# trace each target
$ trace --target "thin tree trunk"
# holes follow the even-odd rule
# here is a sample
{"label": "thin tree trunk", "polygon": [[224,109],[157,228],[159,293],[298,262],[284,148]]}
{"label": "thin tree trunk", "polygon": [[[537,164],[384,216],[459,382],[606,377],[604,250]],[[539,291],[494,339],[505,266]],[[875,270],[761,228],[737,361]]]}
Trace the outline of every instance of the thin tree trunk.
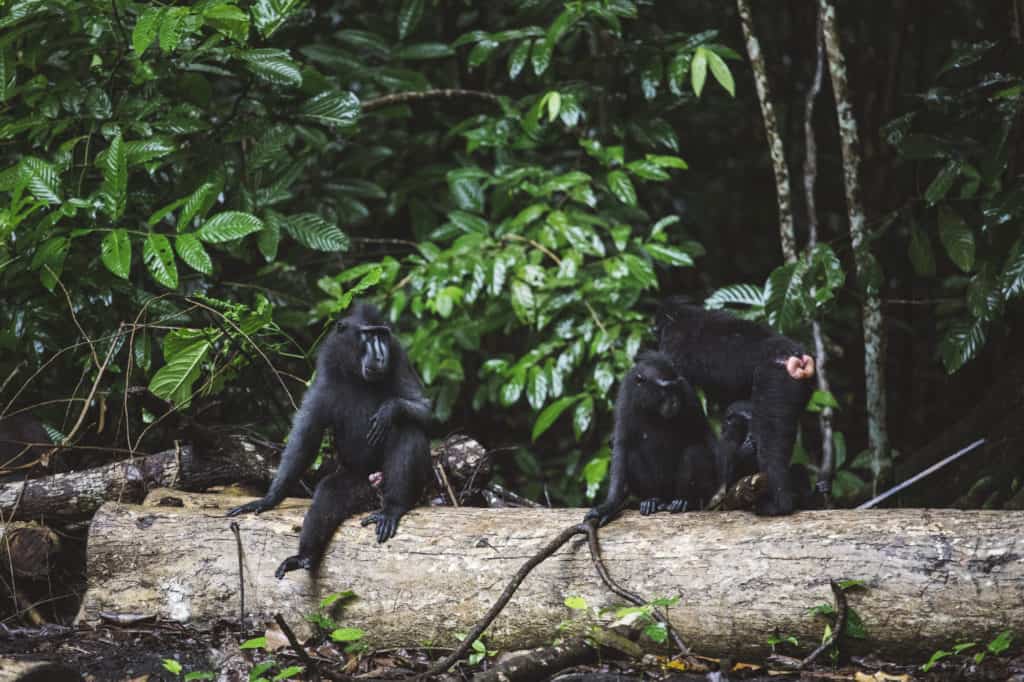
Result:
{"label": "thin tree trunk", "polygon": [[867,236],[866,222],[859,185],[860,149],[857,126],[850,101],[845,60],[842,52],[834,8],[830,0],[819,0],[823,32],[836,108],[843,160],[847,207],[857,275],[863,295],[862,314],[864,341],[866,404],[869,448],[874,452],[874,483],[876,491],[882,460],[888,456],[889,448],[886,419],[884,323],[880,297],[880,283],[874,280],[882,268],[871,252]]}
{"label": "thin tree trunk", "polygon": [[[816,20],[816,60],[815,73],[805,101],[805,145],[804,186],[807,216],[808,234],[808,249],[812,251],[818,244],[818,227],[814,189],[817,175],[816,142],[813,125],[813,117],[815,100],[820,91],[822,81],[824,57],[824,46],[821,28],[820,11]],[[834,467],[833,431],[832,425],[833,413],[832,407],[824,407],[819,415],[822,443],[822,454],[817,484],[818,490],[826,495],[830,490]],[[816,376],[819,389],[825,392],[830,391],[826,370],[827,360],[827,350],[825,346],[820,321],[816,319],[812,321],[812,328],[817,368]]]}
{"label": "thin tree trunk", "polygon": [[754,31],[752,16],[748,0],[736,0],[746,44],[746,48],[753,70],[755,83],[769,146],[776,184],[779,219],[780,241],[785,262],[790,263],[796,261],[796,245],[791,203],[790,183],[782,139],[780,135],[772,101],[765,62],[758,40]]}

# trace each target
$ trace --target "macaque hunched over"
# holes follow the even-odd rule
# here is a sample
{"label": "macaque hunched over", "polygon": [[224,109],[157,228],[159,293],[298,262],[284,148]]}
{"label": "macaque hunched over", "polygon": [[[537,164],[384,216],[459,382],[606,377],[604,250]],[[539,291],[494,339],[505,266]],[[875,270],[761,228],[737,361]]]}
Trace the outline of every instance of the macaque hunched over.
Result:
{"label": "macaque hunched over", "polygon": [[[753,447],[758,469],[767,477],[768,493],[759,503],[757,512],[770,515],[787,514],[794,510],[794,487],[788,469],[796,436],[798,420],[811,394],[816,363],[801,344],[774,332],[766,326],[737,318],[725,312],[707,310],[683,303],[680,299],[667,299],[659,308],[656,324],[660,338],[659,349],[670,357],[676,370],[696,386],[703,388],[707,395],[722,404],[750,400],[750,441],[744,449],[748,455]],[[727,470],[720,477],[726,481],[736,480],[734,474]]]}
{"label": "macaque hunched over", "polygon": [[317,486],[311,506],[303,521],[298,554],[285,559],[276,571],[277,578],[294,569],[315,569],[334,531],[344,519],[359,510],[355,504],[357,491],[364,490],[367,483],[383,485],[383,509],[364,519],[363,524],[375,523],[377,540],[382,544],[394,535],[401,516],[416,504],[426,483],[430,469],[429,442],[425,429],[431,418],[431,406],[404,351],[376,307],[368,304],[355,304],[348,316],[337,322],[318,351],[316,376],[297,413],[276,475],[265,497],[231,510],[228,516],[271,509],[282,501],[289,486],[295,482],[316,457],[325,429],[333,429],[339,470],[325,477]]}
{"label": "macaque hunched over", "polygon": [[589,511],[586,518],[597,518],[602,525],[617,513],[629,492],[639,497],[641,514],[647,515],[660,510],[676,512],[691,508],[699,508],[708,502],[718,487],[715,462],[715,439],[695,394],[689,383],[675,371],[668,356],[657,352],[647,352],[638,356],[636,363],[622,380],[616,399],[609,488],[606,501]]}

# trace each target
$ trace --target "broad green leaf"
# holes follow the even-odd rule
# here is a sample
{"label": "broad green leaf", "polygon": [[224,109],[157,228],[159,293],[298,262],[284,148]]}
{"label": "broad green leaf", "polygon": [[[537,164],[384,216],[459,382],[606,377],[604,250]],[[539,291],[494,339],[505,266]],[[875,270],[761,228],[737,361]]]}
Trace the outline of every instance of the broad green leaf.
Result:
{"label": "broad green leaf", "polygon": [[358,628],[340,628],[331,632],[331,640],[338,642],[350,642],[357,641],[363,638],[366,632]]}
{"label": "broad green leaf", "polygon": [[424,5],[424,0],[403,0],[398,15],[398,36],[400,40],[403,40],[414,32],[422,17]]}
{"label": "broad green leaf", "polygon": [[531,438],[534,442],[553,425],[560,415],[579,400],[579,396],[567,396],[557,400],[546,407],[536,419],[532,432]]}
{"label": "broad green leaf", "polygon": [[502,405],[506,407],[513,405],[518,401],[522,394],[525,383],[525,370],[521,369],[513,373],[510,377],[506,377],[500,393],[499,400]]}
{"label": "broad green leaf", "polygon": [[304,0],[256,0],[250,4],[250,11],[257,29],[264,38],[270,37],[286,20],[289,16],[305,4]]}
{"label": "broad green leaf", "polygon": [[127,198],[127,153],[121,135],[117,135],[112,139],[103,159],[103,165],[104,187],[107,193],[112,197],[114,204],[113,220],[118,220],[123,215]]}
{"label": "broad green leaf", "polygon": [[159,27],[159,42],[161,50],[166,53],[172,52],[179,46],[185,28],[185,24],[190,12],[189,8],[176,6],[163,9]]}
{"label": "broad green leaf", "polygon": [[663,77],[663,67],[660,58],[655,58],[646,65],[642,70],[640,74],[640,80],[641,90],[645,99],[650,100],[654,99],[657,95],[658,88]]}
{"label": "broad green leaf", "polygon": [[188,265],[195,270],[208,275],[212,273],[213,269],[213,265],[209,255],[197,237],[191,233],[184,233],[176,236],[175,243],[176,250],[180,258]]}
{"label": "broad green leaf", "polygon": [[516,278],[511,284],[512,304],[513,308],[520,321],[525,324],[532,324],[536,316],[536,300],[532,288],[525,282]]}
{"label": "broad green leaf", "polygon": [[305,670],[305,666],[294,665],[285,668],[272,678],[271,682],[280,682],[294,677]]}
{"label": "broad green leaf", "polygon": [[178,287],[178,274],[173,251],[170,243],[166,236],[151,232],[143,243],[143,259],[151,275],[156,282],[172,290]]}
{"label": "broad green leaf", "polygon": [[929,205],[933,205],[945,198],[955,179],[959,176],[962,164],[959,160],[951,160],[942,167],[925,192],[925,198]]}
{"label": "broad green leaf", "polygon": [[631,181],[625,172],[618,170],[614,170],[607,174],[607,182],[610,190],[621,202],[630,206],[637,206],[637,197],[635,189]]}
{"label": "broad green leaf", "polygon": [[952,374],[977,355],[978,351],[983,348],[987,340],[987,331],[986,324],[982,321],[956,321],[946,332],[939,344],[939,354],[948,373]]}
{"label": "broad green leaf", "polygon": [[549,387],[548,376],[542,367],[536,365],[530,368],[526,388],[527,400],[533,410],[539,410],[544,404],[548,396]]}
{"label": "broad green leaf", "polygon": [[534,39],[531,56],[534,73],[539,76],[543,74],[547,69],[550,63],[552,52],[552,47],[545,39]]}
{"label": "broad green leaf", "polygon": [[218,4],[209,7],[202,12],[206,24],[214,28],[238,43],[243,43],[247,40],[249,32],[249,15],[237,6],[226,4]]}
{"label": "broad green leaf", "polygon": [[41,282],[47,290],[53,291],[57,283],[57,279],[62,273],[65,259],[70,247],[71,240],[66,237],[55,237],[47,240],[35,250],[30,266],[31,270],[40,270],[39,276]]}
{"label": "broad green leaf", "polygon": [[335,92],[325,91],[310,99],[305,103],[300,111],[301,116],[329,125],[346,126],[352,125],[358,120],[360,113],[360,103],[358,98],[350,92]]}
{"label": "broad green leaf", "polygon": [[576,407],[573,417],[573,424],[576,440],[579,441],[583,434],[587,432],[592,424],[594,407],[593,398],[587,394]]}
{"label": "broad green leaf", "polygon": [[556,90],[548,93],[545,97],[547,108],[549,122],[554,121],[558,116],[561,106],[561,95]]}
{"label": "broad green leaf", "polygon": [[517,46],[510,55],[508,63],[508,72],[510,80],[515,80],[521,72],[530,54],[531,40],[523,40]]}
{"label": "broad green leaf", "polygon": [[390,57],[391,49],[389,42],[380,35],[370,31],[351,29],[343,29],[335,33],[334,36],[338,41],[351,47],[368,52],[378,57],[383,58]]}
{"label": "broad green leaf", "polygon": [[169,672],[177,676],[181,673],[183,669],[181,663],[174,659],[162,659],[162,666]]}
{"label": "broad green leaf", "polygon": [[695,52],[690,64],[691,74],[691,80],[692,88],[695,94],[700,97],[706,80],[708,53],[710,52],[703,47],[698,47]]}
{"label": "broad green leaf", "polygon": [[763,290],[759,286],[748,284],[738,284],[724,287],[717,290],[705,300],[704,306],[709,309],[720,309],[729,304],[736,304],[757,307],[762,307],[766,304]]}
{"label": "broad green leaf", "polygon": [[646,154],[645,156],[646,160],[660,167],[686,170],[688,166],[684,160],[677,156],[668,155]]}
{"label": "broad green leaf", "polygon": [[579,596],[571,596],[565,598],[564,603],[568,608],[576,610],[585,610],[587,606],[585,599]]}
{"label": "broad green leaf", "polygon": [[329,223],[320,216],[312,213],[304,213],[288,217],[283,224],[286,231],[297,241],[308,248],[326,252],[345,251],[349,246],[349,238],[337,227]]}
{"label": "broad green leaf", "polygon": [[192,344],[167,359],[167,363],[154,375],[149,384],[149,390],[156,395],[179,406],[187,404],[190,400],[192,392],[192,386],[200,373],[202,364],[211,348],[211,344],[207,341],[203,340]]}
{"label": "broad green leaf", "polygon": [[128,233],[122,229],[118,229],[106,234],[101,243],[101,261],[112,274],[123,279],[128,279],[131,265],[131,243]]}
{"label": "broad green leaf", "polygon": [[239,645],[239,648],[244,650],[255,649],[265,649],[267,646],[267,640],[265,636],[258,637],[249,639]]}
{"label": "broad green leaf", "polygon": [[731,96],[735,97],[735,86],[733,78],[728,66],[720,56],[710,49],[707,49],[703,51],[712,74],[718,82]]}
{"label": "broad green leaf", "polygon": [[242,238],[248,235],[263,229],[263,222],[258,218],[248,213],[237,211],[227,211],[215,215],[206,220],[196,234],[199,239],[211,243],[220,243]]}
{"label": "broad green leaf", "polygon": [[302,75],[298,63],[291,59],[287,51],[273,48],[251,49],[241,53],[239,57],[250,71],[254,74],[270,83],[287,86],[297,87],[302,84]]}
{"label": "broad green leaf", "polygon": [[60,178],[55,169],[48,163],[38,158],[29,156],[22,159],[20,164],[22,181],[26,184],[30,192],[38,199],[47,203],[60,203],[61,185]]}
{"label": "broad green leaf", "polygon": [[1006,260],[1001,277],[1001,286],[1004,297],[1008,299],[1024,294],[1024,238],[1019,238],[1013,245]]}
{"label": "broad green leaf", "polygon": [[915,225],[911,230],[911,235],[908,254],[909,258],[916,275],[924,277],[930,277],[935,275],[936,262],[930,239],[927,233]]}
{"label": "broad green leaf", "polygon": [[260,252],[268,263],[276,260],[280,241],[281,227],[281,220],[268,215],[263,228],[257,237],[257,246]]}
{"label": "broad green leaf", "polygon": [[395,56],[400,59],[413,60],[426,60],[444,58],[453,56],[455,53],[450,46],[444,43],[431,42],[429,43],[420,43],[412,44],[402,47],[397,51]]}
{"label": "broad green leaf", "polygon": [[669,179],[670,175],[658,165],[646,160],[637,160],[627,164],[626,167],[631,173],[642,179],[654,181],[664,181]]}
{"label": "broad green leaf", "polygon": [[135,364],[146,373],[149,372],[152,362],[152,352],[148,330],[143,330],[136,333],[134,341],[133,355]]}
{"label": "broad green leaf", "polygon": [[496,41],[485,39],[477,43],[470,52],[468,58],[468,64],[470,69],[474,69],[486,62],[494,51],[500,45]]}
{"label": "broad green leaf", "polygon": [[694,265],[692,257],[687,253],[669,245],[657,243],[648,243],[643,246],[644,250],[654,259],[670,265],[684,267],[690,267]]}
{"label": "broad green leaf", "polygon": [[208,671],[194,671],[185,674],[183,677],[183,682],[191,682],[199,680],[212,680],[216,679],[215,673]]}
{"label": "broad green leaf", "polygon": [[160,20],[164,9],[158,6],[152,6],[146,8],[139,17],[133,30],[132,37],[132,43],[133,49],[136,55],[141,55],[146,49],[156,39],[159,27]]}
{"label": "broad green leaf", "polygon": [[222,188],[222,183],[218,180],[204,182],[189,196],[185,197],[177,225],[177,231],[181,232],[189,228],[196,217],[203,217],[212,206]]}
{"label": "broad green leaf", "polygon": [[964,272],[968,272],[974,267],[975,245],[973,233],[960,216],[950,207],[944,205],[939,207],[938,218],[940,240],[951,260]]}

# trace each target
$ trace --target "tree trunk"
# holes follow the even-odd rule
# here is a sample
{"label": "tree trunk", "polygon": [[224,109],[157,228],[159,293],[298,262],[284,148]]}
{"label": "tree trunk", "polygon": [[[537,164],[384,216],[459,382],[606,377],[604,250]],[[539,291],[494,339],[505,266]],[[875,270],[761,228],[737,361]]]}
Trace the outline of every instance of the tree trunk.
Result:
{"label": "tree trunk", "polygon": [[208,456],[198,456],[190,444],[159,453],[90,469],[0,485],[0,511],[5,519],[32,519],[42,517],[52,520],[70,520],[90,515],[106,501],[141,502],[147,491],[155,487],[176,487],[188,490],[201,490],[213,485],[232,483],[242,480],[266,480],[273,471],[270,460],[270,449],[240,438],[233,439],[233,449]]}
{"label": "tree trunk", "polygon": [[[849,602],[864,621],[870,640],[848,642],[848,650],[927,654],[956,641],[986,641],[1004,628],[1024,630],[1024,564],[1017,539],[1024,533],[1024,512],[963,512],[944,510],[806,512],[783,518],[756,517],[743,512],[660,514],[646,519],[630,511],[601,531],[603,553],[613,578],[648,599],[682,596],[669,617],[693,650],[706,654],[764,655],[769,637],[782,632],[810,645],[819,641],[826,621],[808,614],[808,609],[832,600],[829,579],[859,579],[867,588],[849,592]],[[101,612],[145,614],[204,628],[240,617],[238,549],[230,524],[238,521],[243,555],[246,615],[260,627],[279,612],[303,637],[311,633],[306,618],[326,595],[350,589],[358,595],[333,616],[340,625],[363,628],[370,646],[453,645],[484,614],[515,571],[555,534],[582,519],[582,509],[416,509],[403,517],[397,536],[382,546],[353,518],[344,524],[329,547],[316,583],[304,572],[292,572],[279,582],[272,575],[279,562],[296,551],[305,502],[292,500],[272,511],[228,520],[222,510],[241,502],[240,498],[189,495],[193,505],[182,508],[105,504],[95,516],[88,541],[88,589],[79,619],[96,623]],[[591,608],[619,604],[599,580],[583,539],[569,543],[530,574],[488,632],[488,643],[498,648],[520,648],[549,643],[559,623],[597,617],[591,610],[571,610],[562,603],[569,596],[582,596]]]}

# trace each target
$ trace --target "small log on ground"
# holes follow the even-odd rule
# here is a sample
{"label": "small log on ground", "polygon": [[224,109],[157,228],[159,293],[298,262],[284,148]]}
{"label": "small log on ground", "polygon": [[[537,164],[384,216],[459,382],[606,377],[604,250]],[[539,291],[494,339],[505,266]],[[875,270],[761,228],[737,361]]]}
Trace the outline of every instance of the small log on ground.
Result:
{"label": "small log on ground", "polygon": [[18,660],[7,658],[0,658],[0,682],[76,682],[82,679],[81,675],[69,666],[53,662]]}
{"label": "small log on ground", "polygon": [[50,574],[51,560],[60,548],[59,536],[50,529],[34,523],[9,523],[0,525],[0,566],[12,571],[16,577],[43,578]]}
{"label": "small log on ground", "polygon": [[[825,620],[808,615],[808,608],[832,601],[829,579],[859,579],[867,588],[850,592],[848,601],[866,623],[868,642],[848,641],[849,650],[927,654],[953,641],[981,641],[1006,628],[1024,631],[1024,512],[932,510],[811,511],[780,518],[757,517],[745,512],[661,514],[645,518],[629,511],[601,531],[604,558],[614,579],[646,598],[682,597],[670,611],[671,621],[695,651],[707,654],[764,655],[768,638],[777,633],[796,636],[800,642],[818,642]],[[207,508],[147,507],[107,504],[95,515],[88,541],[88,589],[80,616],[85,622],[98,622],[100,612],[144,613],[205,628],[219,621],[237,621],[239,610],[237,547],[230,523],[240,523],[245,573],[246,614],[260,625],[280,612],[302,637],[310,632],[304,616],[315,611],[320,598],[337,591],[352,590],[359,596],[335,616],[342,625],[364,628],[371,646],[451,645],[485,613],[515,571],[557,533],[582,519],[584,509],[525,509],[417,508],[403,518],[397,536],[382,546],[356,517],[341,526],[328,550],[317,582],[300,570],[279,581],[272,574],[280,561],[295,552],[306,501],[292,502],[258,516],[225,519],[223,512],[241,499],[211,496]],[[549,643],[560,622],[590,615],[564,606],[566,596],[582,596],[590,606],[619,605],[596,575],[584,539],[572,541],[535,569],[488,631],[488,642],[498,648],[521,648]]]}
{"label": "small log on ground", "polygon": [[148,491],[155,487],[175,487],[187,490],[201,490],[211,486],[245,480],[267,480],[271,471],[270,449],[242,438],[231,439],[234,448],[200,457],[191,445],[185,445],[159,453],[85,470],[0,485],[0,511],[5,519],[30,519],[42,517],[59,520],[70,520],[90,515],[106,501],[141,502]]}

